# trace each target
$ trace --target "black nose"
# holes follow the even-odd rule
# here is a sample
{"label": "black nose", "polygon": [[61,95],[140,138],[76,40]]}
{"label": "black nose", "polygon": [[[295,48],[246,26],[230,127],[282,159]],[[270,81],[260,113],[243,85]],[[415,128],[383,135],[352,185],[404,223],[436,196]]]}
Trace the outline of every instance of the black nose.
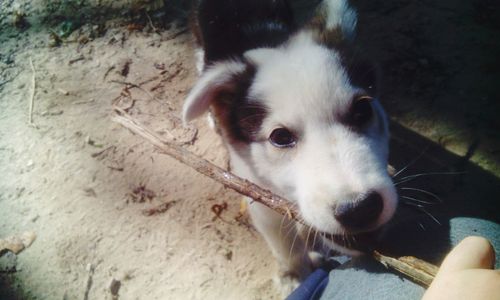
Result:
{"label": "black nose", "polygon": [[364,195],[355,201],[348,203],[342,203],[336,206],[334,210],[334,215],[338,222],[339,222],[348,229],[358,230],[363,229],[375,223],[383,208],[383,201],[381,196],[376,192],[369,192],[368,194]]}

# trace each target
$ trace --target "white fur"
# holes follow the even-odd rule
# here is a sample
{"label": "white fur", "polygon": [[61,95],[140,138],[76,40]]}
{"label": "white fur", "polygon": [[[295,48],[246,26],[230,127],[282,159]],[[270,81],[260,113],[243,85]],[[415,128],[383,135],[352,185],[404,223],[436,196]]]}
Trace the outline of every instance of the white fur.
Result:
{"label": "white fur", "polygon": [[[384,210],[371,229],[375,229],[388,221],[394,213],[397,205],[396,191],[386,171],[388,152],[388,133],[386,116],[376,99],[373,104],[375,115],[364,135],[341,123],[337,116],[348,109],[354,95],[363,91],[351,84],[336,52],[316,44],[310,31],[300,31],[281,47],[256,49],[245,52],[244,58],[256,66],[257,73],[249,90],[249,99],[264,104],[268,111],[257,137],[257,142],[251,143],[248,152],[238,152],[235,145],[228,144],[233,172],[268,189],[296,203],[305,221],[316,230],[336,234],[355,234],[344,227],[333,217],[333,207],[340,203],[353,201],[358,195],[371,191],[377,191],[383,198]],[[296,237],[303,229],[282,222],[284,217],[264,206],[248,199],[250,213],[255,226],[265,239],[285,270],[301,278],[309,273],[313,263],[306,254],[305,248],[308,241]],[[184,121],[195,118],[207,110],[218,88],[234,75],[244,70],[245,64],[234,61],[219,62],[205,71],[187,98],[183,110]],[[341,26],[346,33],[353,33],[356,22],[356,13],[349,8],[344,0],[327,0],[324,5],[329,13],[328,26]],[[297,145],[292,148],[277,148],[267,141],[274,128],[285,127],[297,134]],[[355,255],[360,253],[325,239],[324,243],[329,247],[350,255]]]}
{"label": "white fur", "polygon": [[[289,149],[279,149],[267,142],[251,144],[251,152],[258,178],[266,178],[267,183],[289,199],[297,202],[306,221],[321,231],[340,234],[346,231],[333,217],[331,207],[336,203],[352,201],[356,195],[372,190],[377,191],[384,197],[384,211],[374,228],[388,221],[395,211],[397,199],[394,187],[386,171],[388,151],[387,147],[388,135],[383,113],[376,102],[375,107],[380,118],[372,125],[371,135],[360,136],[334,118],[334,112],[346,109],[353,96],[358,90],[351,86],[336,53],[314,43],[307,33],[300,33],[285,47],[277,49],[260,49],[247,52],[246,57],[259,65],[259,71],[249,93],[259,99],[265,99],[270,112],[262,126],[261,137],[264,141],[274,128],[281,127],[289,128],[298,134],[299,141],[296,147]],[[377,122],[383,122],[385,131],[381,134],[376,134]]]}
{"label": "white fur", "polygon": [[357,22],[357,12],[348,5],[347,0],[324,0],[321,9],[323,9],[327,15],[326,26],[327,29],[333,29],[337,27],[340,27],[344,36],[349,39],[353,39],[355,34],[355,30]]}
{"label": "white fur", "polygon": [[198,81],[189,94],[185,101],[182,114],[184,122],[187,122],[198,117],[208,110],[215,93],[217,93],[218,89],[229,81],[233,75],[241,72],[245,69],[245,65],[240,62],[232,61],[225,61],[217,64],[206,70],[199,79]]}

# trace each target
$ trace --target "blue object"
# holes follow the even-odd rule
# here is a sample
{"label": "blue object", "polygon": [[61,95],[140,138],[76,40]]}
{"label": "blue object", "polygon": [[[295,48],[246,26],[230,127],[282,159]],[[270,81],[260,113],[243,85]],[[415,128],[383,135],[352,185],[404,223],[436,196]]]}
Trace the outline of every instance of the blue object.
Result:
{"label": "blue object", "polygon": [[316,300],[320,298],[324,290],[328,283],[329,279],[329,271],[322,269],[318,269],[308,276],[305,281],[302,282],[300,286],[289,295],[286,299],[289,300]]}
{"label": "blue object", "polygon": [[[286,300],[314,300],[321,299],[326,300],[339,299],[344,300],[357,299],[382,300],[420,299],[426,290],[402,276],[387,269],[382,265],[367,257],[361,257],[353,259],[345,259],[345,257],[333,257],[336,263],[331,270],[319,269],[310,274],[293,293],[288,296]],[[387,236],[392,243],[399,247],[398,252],[413,254],[419,257],[435,263],[442,260],[448,251],[465,237],[471,235],[478,235],[489,239],[496,250],[496,268],[500,267],[500,224],[491,221],[474,218],[457,217],[438,224],[430,220],[419,220],[426,230],[421,229],[419,225],[412,222],[401,224],[392,232],[388,231]]]}

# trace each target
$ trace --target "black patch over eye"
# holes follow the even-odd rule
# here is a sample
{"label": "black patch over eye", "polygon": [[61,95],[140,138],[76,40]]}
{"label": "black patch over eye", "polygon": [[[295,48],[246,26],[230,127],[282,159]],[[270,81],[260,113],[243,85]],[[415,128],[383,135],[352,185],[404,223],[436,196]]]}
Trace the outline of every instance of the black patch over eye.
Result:
{"label": "black patch over eye", "polygon": [[296,143],[296,139],[293,133],[288,130],[289,129],[283,128],[278,128],[274,130],[273,131],[269,137],[269,140],[272,145],[279,148],[287,148],[294,147]]}
{"label": "black patch over eye", "polygon": [[352,105],[350,113],[351,114],[350,119],[350,125],[357,127],[361,127],[370,121],[373,117],[372,98],[368,96],[360,96],[362,97],[357,97]]}

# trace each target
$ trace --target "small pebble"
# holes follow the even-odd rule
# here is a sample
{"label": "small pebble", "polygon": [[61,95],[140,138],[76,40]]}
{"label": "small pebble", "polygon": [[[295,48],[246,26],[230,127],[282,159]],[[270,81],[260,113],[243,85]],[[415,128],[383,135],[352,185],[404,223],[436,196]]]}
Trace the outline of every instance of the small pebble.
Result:
{"label": "small pebble", "polygon": [[110,283],[109,288],[110,291],[113,296],[117,296],[120,288],[121,287],[121,283],[120,281],[113,278]]}

